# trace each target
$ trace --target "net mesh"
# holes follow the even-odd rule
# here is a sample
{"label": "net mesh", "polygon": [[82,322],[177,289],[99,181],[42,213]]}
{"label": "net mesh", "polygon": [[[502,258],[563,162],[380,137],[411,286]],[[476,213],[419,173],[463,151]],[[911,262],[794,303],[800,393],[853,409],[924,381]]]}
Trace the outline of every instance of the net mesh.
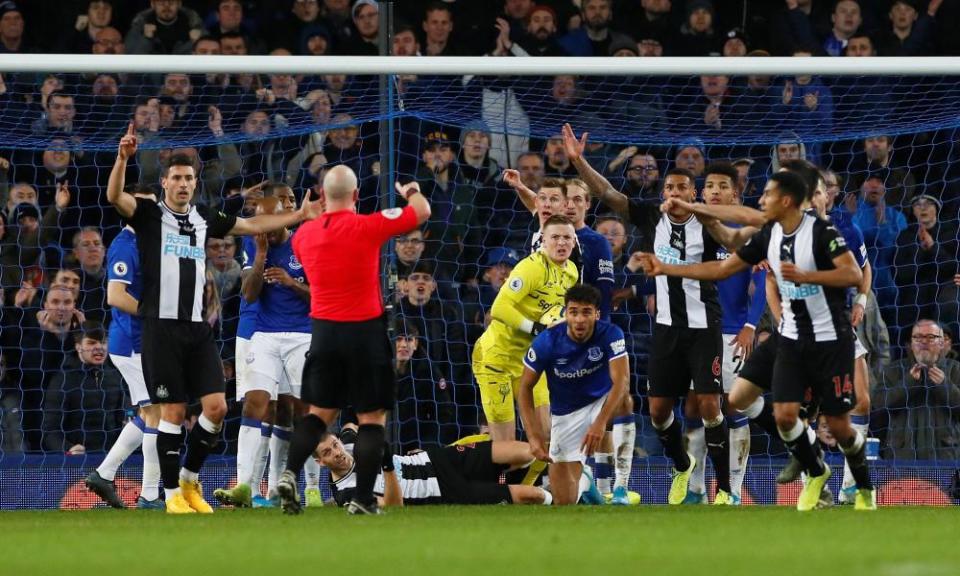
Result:
{"label": "net mesh", "polygon": [[[401,181],[418,180],[433,204],[433,215],[421,233],[393,245],[390,265],[401,278],[390,295],[393,315],[416,327],[418,349],[399,373],[399,403],[392,416],[395,443],[402,448],[446,443],[479,430],[482,412],[470,368],[471,347],[484,329],[492,301],[504,278],[504,264],[527,254],[536,222],[500,177],[502,169],[515,166],[532,188],[545,176],[576,176],[556,138],[564,121],[589,134],[588,160],[618,188],[633,198],[657,198],[659,178],[673,165],[700,172],[709,161],[735,161],[740,168],[743,203],[755,206],[767,176],[786,158],[803,157],[835,172],[838,180],[836,207],[861,227],[874,273],[874,290],[861,331],[871,355],[872,432],[880,438],[883,459],[934,461],[951,468],[960,457],[960,369],[948,344],[940,372],[924,371],[923,381],[912,380],[911,326],[921,317],[940,321],[949,336],[957,334],[957,240],[960,175],[956,168],[957,78],[934,77],[776,78],[750,77],[589,77],[389,76],[389,106],[382,108],[379,78],[338,76],[106,75],[7,75],[0,101],[0,190],[7,199],[2,249],[3,327],[2,448],[5,456],[21,452],[60,453],[82,444],[88,453],[108,449],[131,412],[119,381],[108,377],[92,389],[68,386],[78,373],[72,337],[47,330],[41,321],[51,306],[49,285],[61,267],[81,270],[77,306],[88,320],[110,321],[103,275],[84,258],[98,259],[79,231],[92,226],[107,247],[123,225],[103,194],[119,137],[132,120],[142,141],[127,181],[155,185],[167,158],[174,152],[192,154],[201,170],[196,202],[233,213],[243,213],[246,189],[264,180],[288,183],[300,199],[333,164],[349,164],[360,177],[360,212],[388,207],[395,199],[380,185],[384,171]],[[209,319],[217,330],[227,377],[232,384],[239,303],[238,249],[229,244],[224,258],[210,252],[213,274]],[[647,295],[621,303],[611,318],[626,331],[631,351],[632,392],[642,408],[651,329]],[[428,304],[415,304],[404,291],[420,289],[406,275],[421,258],[435,266]],[[624,238],[613,233],[618,287],[634,281],[623,265],[639,240],[638,231],[627,225]],[[662,453],[641,407],[638,457]],[[754,430],[753,453],[777,458],[785,454],[779,441]],[[223,453],[234,452],[240,407],[232,402]],[[594,205],[587,221],[591,226],[609,210]],[[390,138],[390,158],[380,158],[381,138]],[[378,120],[390,120],[391,130],[381,133]]]}

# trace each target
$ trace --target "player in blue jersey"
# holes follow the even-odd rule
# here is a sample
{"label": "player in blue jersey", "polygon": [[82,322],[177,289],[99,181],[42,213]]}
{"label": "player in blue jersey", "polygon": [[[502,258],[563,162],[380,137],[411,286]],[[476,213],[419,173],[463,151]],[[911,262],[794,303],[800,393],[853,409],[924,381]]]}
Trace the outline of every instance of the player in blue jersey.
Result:
{"label": "player in blue jersey", "polygon": [[[283,423],[289,422],[292,411],[291,398],[298,398],[303,365],[310,341],[309,290],[302,267],[293,254],[291,241],[293,234],[284,228],[273,233],[257,236],[252,245],[245,244],[244,258],[248,272],[243,279],[242,290],[244,300],[259,302],[256,325],[246,357],[242,359],[247,370],[243,393],[244,404],[238,441],[237,484],[233,489],[217,489],[213,495],[222,503],[243,507],[252,506],[252,484],[260,483],[260,477],[255,477],[257,460],[263,443],[262,429],[264,419],[270,416],[272,402],[277,402],[277,420],[273,429],[275,438]],[[279,214],[286,211],[279,193],[275,191],[274,196],[265,198],[258,203],[257,214]],[[271,459],[280,468],[285,460],[283,450],[271,451]]]}
{"label": "player in blue jersey", "polygon": [[[140,321],[137,315],[142,286],[136,235],[131,226],[126,226],[111,243],[107,255],[108,290],[107,300],[112,309],[112,321],[109,332],[108,351],[111,362],[116,366],[127,386],[130,399],[138,408],[138,414],[125,425],[116,441],[98,468],[85,478],[86,486],[114,508],[125,508],[115,489],[114,478],[119,466],[141,445],[144,457],[140,496],[137,501],[137,507],[147,509],[164,509],[164,503],[159,497],[160,470],[156,444],[160,416],[159,407],[151,404],[144,377],[140,351]],[[131,188],[126,191],[136,197],[157,201],[155,193],[146,188]]]}
{"label": "player in blue jersey", "polygon": [[[750,448],[750,436],[749,419],[741,413],[729,409],[727,399],[743,363],[753,350],[756,326],[766,306],[765,287],[765,272],[745,270],[717,283],[722,314],[721,322],[724,346],[721,371],[725,400],[724,404],[729,431],[730,445],[730,493],[733,504],[739,504]],[[737,194],[737,170],[729,163],[714,163],[706,168],[702,199],[706,205],[737,205],[741,202]],[[702,420],[692,392],[684,406],[687,420],[686,434],[689,452],[701,462],[706,462],[707,450]],[[688,494],[683,503],[694,504],[706,502],[705,467],[701,465],[693,471],[688,486]],[[724,260],[731,255],[722,245],[718,250],[717,259]]]}
{"label": "player in blue jersey", "polygon": [[[551,462],[549,471],[551,489],[557,506],[577,503],[581,475],[585,459],[599,449],[609,422],[629,388],[629,364],[623,332],[620,328],[600,319],[601,296],[599,290],[586,284],[579,284],[567,290],[565,297],[565,321],[545,331],[535,338],[524,359],[524,368],[520,383],[519,408],[533,455],[538,459]],[[545,372],[547,378],[551,404],[551,425],[549,453],[544,440],[545,435],[533,407],[533,388]]]}

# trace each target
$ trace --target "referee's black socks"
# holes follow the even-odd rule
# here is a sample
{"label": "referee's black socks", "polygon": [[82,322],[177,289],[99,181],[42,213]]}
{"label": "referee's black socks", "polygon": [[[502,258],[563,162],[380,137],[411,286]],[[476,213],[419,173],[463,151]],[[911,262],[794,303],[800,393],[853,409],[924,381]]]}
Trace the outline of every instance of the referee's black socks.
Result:
{"label": "referee's black socks", "polygon": [[725,417],[721,413],[716,421],[708,422],[704,418],[704,432],[708,455],[713,464],[716,476],[717,488],[731,494],[730,479],[730,455],[729,432]]}
{"label": "referee's black socks", "polygon": [[357,474],[355,499],[362,504],[367,505],[374,501],[373,489],[377,476],[380,472],[384,446],[385,434],[384,426],[373,424],[363,424],[359,426],[357,439],[354,451],[356,476]]}
{"label": "referee's black socks", "polygon": [[306,461],[314,452],[327,428],[325,422],[315,414],[307,413],[296,426],[290,444],[286,468],[295,474],[299,475]]}

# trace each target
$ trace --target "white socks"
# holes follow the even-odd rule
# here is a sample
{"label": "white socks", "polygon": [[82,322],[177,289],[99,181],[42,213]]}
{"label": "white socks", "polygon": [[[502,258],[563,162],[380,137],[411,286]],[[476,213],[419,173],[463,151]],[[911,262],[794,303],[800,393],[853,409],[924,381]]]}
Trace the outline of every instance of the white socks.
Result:
{"label": "white socks", "polygon": [[263,424],[261,428],[261,436],[259,445],[251,476],[251,483],[250,485],[252,497],[262,496],[262,491],[261,486],[264,474],[268,463],[270,442],[272,435],[273,424]]}
{"label": "white socks", "polygon": [[320,464],[312,455],[307,458],[304,464],[305,484],[305,490],[315,489],[319,490],[320,486]]}
{"label": "white socks", "polygon": [[[634,421],[627,423],[614,423],[613,428],[613,437],[615,460],[615,479],[614,486],[627,488],[632,469],[636,432],[636,425]],[[633,414],[629,417],[633,420]]]}
{"label": "white socks", "polygon": [[143,442],[143,434],[144,422],[138,415],[125,425],[115,442],[97,470],[98,474],[105,480],[113,481],[120,466]]}
{"label": "white socks", "polygon": [[237,484],[244,484],[251,485],[253,481],[254,470],[262,439],[261,430],[262,421],[251,418],[242,418],[238,436],[237,459]]}
{"label": "white socks", "polygon": [[141,497],[149,501],[156,500],[159,496],[159,486],[161,474],[157,448],[157,429],[145,428],[144,430],[142,447],[143,457],[143,472],[141,488]]}
{"label": "white socks", "polygon": [[268,485],[268,496],[275,494],[276,485],[281,475],[286,467],[292,429],[291,427],[274,425],[269,447],[270,455]]}
{"label": "white socks", "polygon": [[729,430],[730,446],[730,477],[731,493],[737,497],[741,497],[741,491],[746,472],[751,443],[751,433],[748,419],[744,416],[739,417],[744,419],[742,423],[735,417]]}
{"label": "white socks", "polygon": [[690,477],[687,491],[699,494],[705,494],[706,489],[705,484],[705,464],[707,457],[707,450],[705,438],[705,430],[702,425],[692,428],[688,425],[687,429],[685,433],[688,441],[687,452],[696,459],[698,465],[694,469]]}

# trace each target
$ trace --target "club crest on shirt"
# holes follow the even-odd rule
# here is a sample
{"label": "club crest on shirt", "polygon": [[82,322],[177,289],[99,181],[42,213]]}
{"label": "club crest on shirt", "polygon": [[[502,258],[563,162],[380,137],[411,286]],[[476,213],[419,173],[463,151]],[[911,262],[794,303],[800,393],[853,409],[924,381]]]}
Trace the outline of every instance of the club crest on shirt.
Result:
{"label": "club crest on shirt", "polygon": [[588,360],[594,362],[599,361],[603,357],[603,353],[600,347],[592,347],[588,349]]}
{"label": "club crest on shirt", "polygon": [[128,273],[128,268],[126,263],[122,261],[119,261],[114,264],[113,271],[115,275],[120,276],[124,276]]}
{"label": "club crest on shirt", "polygon": [[298,270],[302,269],[302,264],[298,260],[294,254],[290,254],[289,267],[292,270]]}

